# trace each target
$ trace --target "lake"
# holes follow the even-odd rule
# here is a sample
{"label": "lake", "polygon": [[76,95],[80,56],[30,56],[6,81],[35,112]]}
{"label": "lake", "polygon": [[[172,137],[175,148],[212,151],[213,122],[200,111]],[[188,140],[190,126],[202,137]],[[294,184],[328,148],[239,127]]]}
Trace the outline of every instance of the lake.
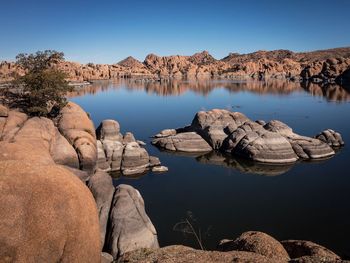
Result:
{"label": "lake", "polygon": [[[157,230],[160,245],[181,244],[198,247],[194,237],[173,227],[186,218],[191,218],[193,225],[202,233],[204,246],[208,249],[214,249],[220,240],[226,238],[234,239],[244,231],[253,230],[266,232],[279,240],[290,239],[299,239],[310,240],[325,246],[342,256],[350,257],[350,174],[348,170],[350,159],[350,150],[347,144],[350,140],[350,92],[336,85],[324,87],[314,84],[304,84],[282,81],[259,82],[255,81],[241,82],[205,80],[197,81],[182,81],[148,82],[125,80],[118,80],[110,82],[99,82],[70,94],[70,99],[83,107],[91,115],[96,127],[105,119],[115,119],[120,123],[122,132],[132,131],[137,139],[145,141],[150,155],[158,156],[164,165],[169,168],[169,172],[160,174],[148,173],[138,178],[131,179],[123,177],[115,180],[115,185],[122,183],[130,184],[139,190],[144,198],[147,212]],[[324,129],[331,128],[341,133],[346,144],[332,159],[316,162],[301,162],[287,166],[265,166],[239,159],[223,157],[219,155],[201,156],[189,156],[161,151],[150,144],[151,136],[166,128],[176,128],[190,124],[196,111],[223,108],[233,111],[240,111],[253,120],[262,119],[266,121],[277,119],[286,123],[296,132],[303,135],[314,136]]]}

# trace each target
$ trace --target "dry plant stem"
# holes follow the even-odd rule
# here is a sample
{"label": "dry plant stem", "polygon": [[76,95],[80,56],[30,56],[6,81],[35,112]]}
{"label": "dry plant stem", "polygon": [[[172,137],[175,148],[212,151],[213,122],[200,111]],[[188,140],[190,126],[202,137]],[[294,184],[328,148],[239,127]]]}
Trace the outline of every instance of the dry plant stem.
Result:
{"label": "dry plant stem", "polygon": [[187,224],[189,225],[191,229],[197,240],[198,244],[199,244],[201,249],[204,250],[204,248],[202,244],[201,240],[196,233],[196,232],[193,227],[192,225],[188,220],[187,218],[186,220]]}

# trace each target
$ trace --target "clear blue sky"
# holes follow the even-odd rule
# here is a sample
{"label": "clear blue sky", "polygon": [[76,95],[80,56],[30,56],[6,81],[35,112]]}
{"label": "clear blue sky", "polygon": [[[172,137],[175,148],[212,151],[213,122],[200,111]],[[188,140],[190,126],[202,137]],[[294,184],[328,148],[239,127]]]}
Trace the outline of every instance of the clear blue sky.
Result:
{"label": "clear blue sky", "polygon": [[18,53],[49,49],[64,51],[66,59],[80,62],[113,63],[131,55],[141,60],[149,53],[164,55],[179,54],[188,55],[207,49],[215,58],[222,58],[230,52],[248,53],[258,50],[288,49],[296,51],[304,51],[346,46],[350,46],[350,0],[284,0],[226,0],[206,1],[176,0],[172,1],[160,0],[126,1],[54,0],[0,0],[0,23],[1,27],[0,50],[0,60],[13,60]]}

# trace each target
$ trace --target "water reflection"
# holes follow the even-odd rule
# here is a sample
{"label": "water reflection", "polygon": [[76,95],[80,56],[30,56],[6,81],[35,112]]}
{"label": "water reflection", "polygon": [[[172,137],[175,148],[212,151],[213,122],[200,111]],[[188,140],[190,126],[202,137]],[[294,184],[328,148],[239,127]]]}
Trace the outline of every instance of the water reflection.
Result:
{"label": "water reflection", "polygon": [[126,79],[118,79],[111,81],[100,81],[88,86],[78,88],[73,92],[69,93],[67,97],[75,97],[89,94],[93,95],[99,92],[104,92],[111,89],[117,90],[123,88],[131,91],[136,90],[144,91],[150,94],[161,96],[179,96],[189,91],[206,97],[211,91],[218,88],[222,88],[232,93],[248,91],[252,93],[263,94],[288,95],[292,93],[305,91],[315,96],[323,97],[330,101],[341,102],[350,101],[350,93],[347,89],[335,84],[327,84],[325,85],[313,83],[302,83],[287,81],[276,80],[262,81],[240,81],[218,80],[212,80],[208,79],[204,80],[176,80],[176,79],[157,81],[149,81]]}
{"label": "water reflection", "polygon": [[201,163],[216,165],[224,166],[228,168],[232,168],[244,173],[254,174],[266,176],[276,176],[281,175],[289,171],[295,164],[277,165],[265,164],[249,160],[236,157],[218,152],[213,151],[207,154],[196,157],[196,160]]}

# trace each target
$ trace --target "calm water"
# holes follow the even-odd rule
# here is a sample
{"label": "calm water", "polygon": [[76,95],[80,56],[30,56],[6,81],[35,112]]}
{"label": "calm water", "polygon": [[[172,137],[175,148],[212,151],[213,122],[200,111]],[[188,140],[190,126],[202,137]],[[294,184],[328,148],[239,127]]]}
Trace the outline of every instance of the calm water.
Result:
{"label": "calm water", "polygon": [[242,112],[252,119],[278,119],[286,123],[300,134],[312,136],[327,128],[331,128],[341,132],[346,143],[350,143],[350,93],[338,86],[323,88],[316,85],[303,86],[299,84],[283,82],[257,82],[239,83],[211,81],[160,83],[121,82],[101,82],[72,94],[70,99],[79,104],[90,113],[96,126],[104,119],[117,119],[121,125],[122,132],[132,131],[137,138],[146,142],[149,153],[159,157],[164,165],[169,167],[169,173],[157,174],[149,173],[137,179],[120,178],[114,184],[124,183],[131,184],[141,192],[146,204],[146,210],[157,230],[161,246],[172,244],[182,244],[196,246],[194,238],[173,230],[174,225],[187,217],[190,210],[196,220],[195,225],[201,228],[206,248],[213,249],[221,238],[236,238],[241,233],[248,230],[258,230],[268,233],[280,240],[287,239],[304,239],[314,241],[332,249],[343,256],[350,256],[350,173],[349,169],[350,155],[350,146],[345,146],[330,160],[319,162],[303,162],[290,166],[262,166],[236,159],[228,159],[218,156],[185,156],[160,151],[151,145],[149,137],[166,128],[174,128],[188,125],[197,111],[215,108],[224,108]]}

